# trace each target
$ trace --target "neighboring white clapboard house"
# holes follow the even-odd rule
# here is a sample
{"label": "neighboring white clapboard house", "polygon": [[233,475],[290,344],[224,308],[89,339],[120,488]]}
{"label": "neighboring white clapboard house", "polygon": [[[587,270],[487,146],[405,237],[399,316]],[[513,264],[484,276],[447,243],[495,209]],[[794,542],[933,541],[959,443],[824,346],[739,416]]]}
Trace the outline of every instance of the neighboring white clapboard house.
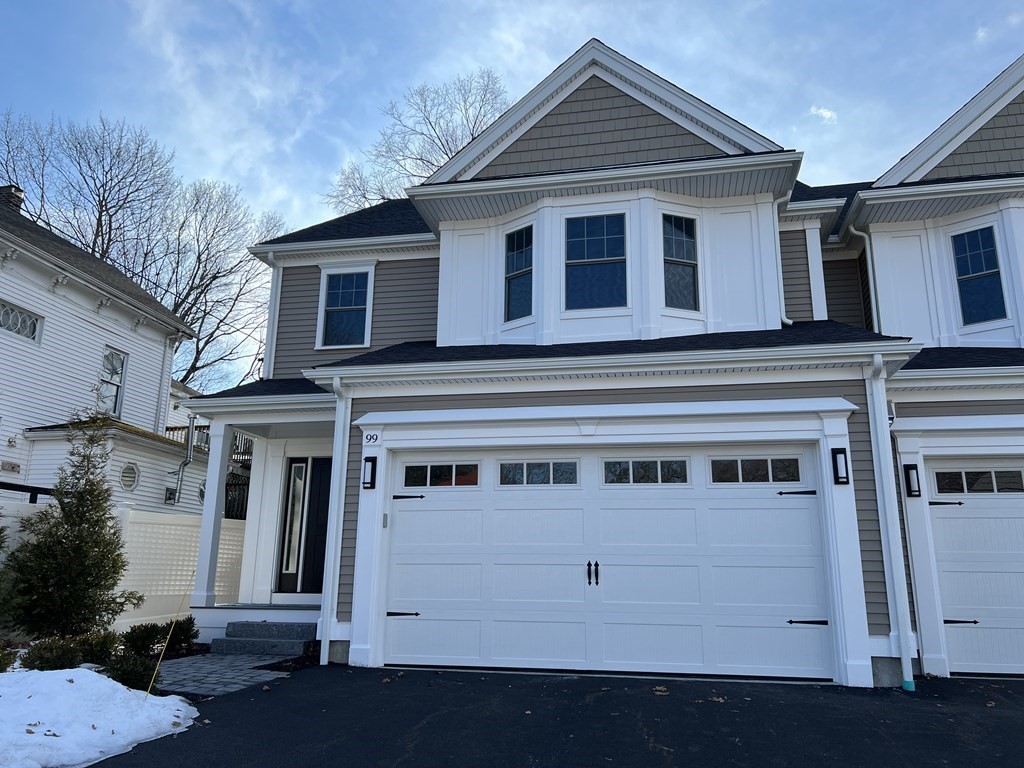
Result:
{"label": "neighboring white clapboard house", "polygon": [[29,512],[28,503],[45,503],[68,450],[67,423],[76,414],[93,407],[105,415],[110,454],[107,470],[116,508],[121,516],[130,564],[125,584],[147,594],[146,606],[123,617],[127,620],[171,615],[188,589],[195,556],[207,461],[203,430],[190,463],[186,463],[187,426],[167,431],[169,405],[174,394],[171,371],[175,343],[194,332],[156,299],[116,269],[28,219],[21,211],[22,193],[16,186],[0,187],[0,375],[0,501],[8,527],[13,527],[14,517]]}
{"label": "neighboring white clapboard house", "polygon": [[404,200],[389,201],[252,247],[273,272],[264,380],[188,401],[189,409],[211,419],[209,489],[223,487],[236,433],[255,439],[238,604],[224,607],[215,590],[223,494],[208,493],[193,609],[209,638],[237,619],[316,623],[324,662],[655,672],[823,679],[857,687],[893,682],[912,689],[915,672],[1024,671],[1024,616],[1015,597],[1024,578],[1024,324],[1024,176],[1024,57],[880,181],[812,188],[796,180],[803,158],[592,39]]}

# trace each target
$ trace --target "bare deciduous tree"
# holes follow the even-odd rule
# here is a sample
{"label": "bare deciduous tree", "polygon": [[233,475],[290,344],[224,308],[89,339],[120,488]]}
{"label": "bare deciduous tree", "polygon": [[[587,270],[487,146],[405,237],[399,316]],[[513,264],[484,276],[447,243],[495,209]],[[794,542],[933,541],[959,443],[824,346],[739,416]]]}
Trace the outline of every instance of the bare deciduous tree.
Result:
{"label": "bare deciduous tree", "polygon": [[440,85],[422,84],[406,93],[402,103],[392,102],[382,112],[390,122],[380,133],[380,138],[365,154],[365,162],[349,161],[339,172],[325,199],[339,214],[403,196],[405,188],[425,180],[503,113],[508,105],[506,92],[499,76],[489,69],[482,69]]}
{"label": "bare deciduous tree", "polygon": [[181,341],[175,355],[175,378],[197,389],[228,385],[255,375],[266,305],[267,277],[265,268],[247,254],[246,246],[278,235],[285,227],[277,214],[255,214],[245,203],[237,186],[205,180],[184,184],[173,172],[173,155],[141,128],[101,118],[97,123],[80,124],[51,120],[47,125],[7,112],[0,123],[0,174],[26,191],[24,213],[98,257],[113,264],[151,293],[198,332],[199,339]]}

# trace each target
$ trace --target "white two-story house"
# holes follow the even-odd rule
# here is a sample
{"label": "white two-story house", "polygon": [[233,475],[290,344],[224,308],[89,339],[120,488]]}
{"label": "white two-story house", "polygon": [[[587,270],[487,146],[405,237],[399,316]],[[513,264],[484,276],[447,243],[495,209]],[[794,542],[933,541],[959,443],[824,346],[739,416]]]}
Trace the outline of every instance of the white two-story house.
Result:
{"label": "white two-story house", "polygon": [[[802,158],[592,39],[403,201],[391,201],[256,245],[251,252],[274,269],[265,380],[189,401],[189,408],[212,420],[209,488],[221,487],[235,431],[256,437],[238,605],[218,607],[213,585],[223,499],[208,494],[193,608],[209,636],[234,617],[317,622],[323,659],[372,666],[403,664],[802,677],[862,686],[894,680],[912,689],[914,672],[1024,671],[1024,616],[1012,597],[1024,579],[1024,420],[1020,313],[1022,237],[1024,58],[922,145],[878,182],[813,188],[796,181]],[[954,155],[964,147],[987,178],[964,182]]]}
{"label": "white two-story house", "polygon": [[[106,414],[109,457],[107,472],[115,506],[125,530],[129,559],[128,587],[140,587],[147,593],[147,605],[126,617],[143,618],[172,614],[189,582],[189,558],[194,557],[206,472],[206,452],[196,451],[187,464],[184,426],[171,438],[166,431],[172,391],[172,365],[175,343],[194,332],[149,294],[120,271],[37,224],[21,213],[22,193],[16,186],[0,187],[0,515],[5,526],[15,529],[21,502],[46,502],[68,451],[68,422],[90,408]],[[189,547],[188,558],[172,569],[167,558]],[[180,585],[164,578],[173,572]],[[145,518],[150,525],[134,525]]]}

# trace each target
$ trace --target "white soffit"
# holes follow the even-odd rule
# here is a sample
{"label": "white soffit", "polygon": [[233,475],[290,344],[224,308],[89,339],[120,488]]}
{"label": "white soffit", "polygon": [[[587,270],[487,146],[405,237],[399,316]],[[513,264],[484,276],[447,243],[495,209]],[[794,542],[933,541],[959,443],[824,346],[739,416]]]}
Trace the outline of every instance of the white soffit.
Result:
{"label": "white soffit", "polygon": [[596,75],[689,130],[729,155],[781,151],[782,147],[615,51],[596,39],[591,39],[582,47],[429,178],[424,183],[433,184],[470,179],[523,133],[535,124],[592,75]]}
{"label": "white soffit", "polygon": [[875,182],[875,188],[896,186],[903,183],[919,181],[1011,101],[1024,90],[1024,54],[1011,64],[998,76]]}

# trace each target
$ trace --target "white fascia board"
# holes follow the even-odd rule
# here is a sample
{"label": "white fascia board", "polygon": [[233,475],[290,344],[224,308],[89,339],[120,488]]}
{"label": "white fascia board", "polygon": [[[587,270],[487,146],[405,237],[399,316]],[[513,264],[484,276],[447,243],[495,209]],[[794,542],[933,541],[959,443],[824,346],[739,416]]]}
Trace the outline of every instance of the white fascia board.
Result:
{"label": "white fascia board", "polygon": [[[1024,430],[1024,415],[999,415],[993,416],[912,417],[896,418],[889,429],[896,433],[913,433],[938,432],[942,433],[984,431],[992,432]],[[1024,445],[1019,449],[1024,453]]]}
{"label": "white fascia board", "polygon": [[339,377],[345,385],[371,384],[385,380],[395,382],[407,381],[417,382],[430,377],[462,378],[467,379],[498,374],[521,377],[533,375],[556,376],[570,376],[584,371],[593,375],[630,373],[649,374],[660,369],[723,367],[736,368],[754,365],[869,364],[873,354],[881,354],[887,363],[901,364],[919,351],[924,345],[904,342],[872,342],[860,344],[844,344],[740,350],[654,353],[645,354],[538,359],[534,358],[429,363],[331,367],[302,370],[303,375],[319,383]]}
{"label": "white fascia board", "polygon": [[16,251],[31,256],[56,271],[73,277],[79,282],[96,292],[99,296],[115,299],[132,311],[142,314],[164,327],[191,338],[196,338],[196,332],[184,323],[173,323],[162,317],[155,315],[152,310],[144,306],[120,291],[88,274],[81,272],[70,265],[53,257],[45,251],[24,241],[5,230],[0,230],[0,235],[11,243]]}
{"label": "white fascia board", "polygon": [[680,110],[713,127],[731,140],[754,151],[777,151],[783,148],[773,142],[615,51],[596,39],[591,39],[558,67],[450,160],[426,180],[427,185],[455,179],[481,152],[495,144],[509,131],[536,110],[577,72],[595,62],[610,73],[617,74],[640,85]]}
{"label": "white fascia board", "polygon": [[764,155],[745,155],[694,161],[620,167],[505,179],[481,180],[414,186],[405,190],[412,201],[530,191],[542,192],[554,189],[587,186],[604,183],[629,182],[644,179],[656,180],[662,178],[695,176],[713,173],[788,167],[792,173],[787,185],[791,187],[803,158],[802,152],[786,151]]}
{"label": "white fascia board", "polygon": [[337,251],[339,255],[355,252],[385,248],[392,249],[408,249],[418,247],[437,247],[439,243],[438,239],[432,232],[406,235],[395,235],[378,237],[345,239],[339,240],[310,241],[278,245],[256,245],[248,248],[248,252],[265,263],[270,264],[278,257],[287,257],[299,256],[308,251],[322,251],[326,250]]}
{"label": "white fascia board", "polygon": [[389,426],[413,427],[417,425],[523,421],[528,422],[585,420],[641,419],[677,417],[752,416],[775,416],[817,414],[833,414],[848,415],[859,408],[842,397],[739,401],[716,401],[605,405],[556,406],[408,411],[370,412],[353,423],[362,428],[381,428]]}
{"label": "white fascia board", "polygon": [[907,182],[919,181],[953,151],[1020,93],[1024,79],[1024,55],[1022,55],[955,113],[876,181],[874,187],[888,187]]}
{"label": "white fascia board", "polygon": [[896,390],[974,387],[978,388],[991,387],[1005,388],[1010,387],[1024,387],[1024,375],[1020,367],[1001,367],[946,369],[934,369],[899,371],[889,380],[890,388]]}
{"label": "white fascia board", "polygon": [[780,220],[784,220],[788,217],[827,216],[841,210],[846,201],[844,197],[820,200],[793,202],[788,203],[780,215]]}
{"label": "white fascia board", "polygon": [[197,415],[210,416],[250,413],[259,414],[293,414],[298,412],[321,411],[333,411],[336,401],[336,396],[328,391],[321,395],[317,394],[294,396],[267,396],[224,398],[212,398],[190,399],[182,401],[182,406]]}

